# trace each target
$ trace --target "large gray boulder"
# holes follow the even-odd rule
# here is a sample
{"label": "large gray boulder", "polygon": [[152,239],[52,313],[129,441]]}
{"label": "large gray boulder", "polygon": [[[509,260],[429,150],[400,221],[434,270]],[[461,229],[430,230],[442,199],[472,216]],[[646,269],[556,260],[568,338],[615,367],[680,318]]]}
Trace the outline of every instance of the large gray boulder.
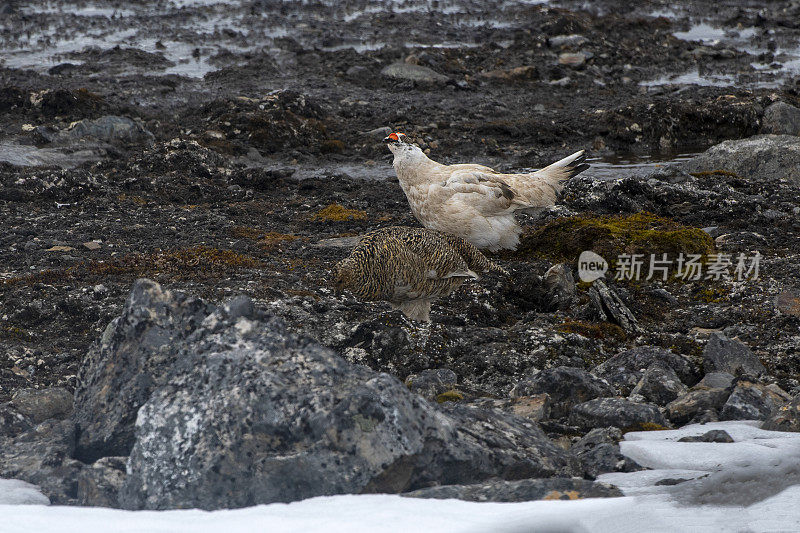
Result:
{"label": "large gray boulder", "polygon": [[800,137],[792,135],[758,135],[746,139],[725,141],[711,148],[684,164],[683,168],[689,172],[724,170],[736,173],[744,178],[758,180],[784,178],[800,185]]}
{"label": "large gray boulder", "polygon": [[759,375],[767,371],[765,367],[747,345],[735,339],[731,339],[721,333],[716,332],[711,334],[703,352],[703,366],[706,373],[723,372],[734,375],[746,374],[751,375]]}
{"label": "large gray boulder", "polygon": [[75,418],[78,435],[75,457],[89,463],[106,456],[124,456],[129,454],[134,442],[134,424],[138,410],[148,399],[152,390],[163,383],[183,341],[197,329],[202,320],[215,308],[200,299],[162,289],[158,284],[148,280],[140,280],[135,283],[119,317],[110,323],[99,342],[90,349],[79,372],[75,396]]}
{"label": "large gray boulder", "polygon": [[[199,508],[208,509],[239,507],[341,493],[404,492],[434,485],[472,484],[496,477],[509,480],[573,475],[579,471],[576,459],[550,441],[533,421],[497,410],[455,405],[440,406],[426,401],[392,376],[349,363],[328,348],[288,332],[283,322],[258,309],[244,296],[213,309],[201,301],[167,291],[147,280],[136,282],[121,318],[113,321],[84,376],[98,376],[96,389],[84,381],[80,394],[84,411],[98,418],[84,418],[81,433],[84,442],[106,444],[106,436],[132,437],[133,445],[119,494],[119,505],[131,509]],[[109,467],[93,469],[83,475],[81,497],[99,492],[112,495],[119,477]],[[112,378],[128,364],[141,369],[149,378],[136,389]],[[141,400],[141,407],[132,419],[128,402]],[[118,395],[105,394],[111,386],[118,388]],[[102,412],[114,420],[103,425]]]}

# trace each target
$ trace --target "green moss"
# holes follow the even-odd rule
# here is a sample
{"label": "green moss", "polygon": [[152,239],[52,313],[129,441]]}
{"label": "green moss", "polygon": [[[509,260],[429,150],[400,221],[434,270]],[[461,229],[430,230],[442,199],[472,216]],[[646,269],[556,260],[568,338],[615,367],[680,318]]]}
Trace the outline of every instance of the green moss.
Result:
{"label": "green moss", "polygon": [[455,402],[460,401],[464,399],[464,395],[460,392],[453,389],[442,393],[436,396],[436,400],[438,403],[451,402]]}
{"label": "green moss", "polygon": [[0,339],[23,340],[27,340],[31,337],[29,333],[23,329],[15,326],[2,326],[0,329]]}
{"label": "green moss", "polygon": [[330,204],[316,213],[312,218],[313,220],[320,221],[340,222],[350,220],[365,220],[367,216],[365,211],[352,209],[348,209],[339,204]]}
{"label": "green moss", "polygon": [[698,292],[697,297],[700,301],[707,303],[712,303],[724,301],[728,299],[728,292],[724,288],[720,287],[710,287],[702,289]]}
{"label": "green moss", "polygon": [[638,213],[626,216],[601,216],[593,215],[562,218],[550,222],[542,227],[527,231],[523,234],[518,251],[512,255],[535,256],[559,262],[574,262],[583,251],[591,250],[599,254],[613,265],[619,254],[644,254],[646,261],[651,253],[660,258],[663,252],[674,258],[678,254],[708,254],[714,250],[714,243],[710,236],[699,228],[687,227],[673,220],[648,213]]}

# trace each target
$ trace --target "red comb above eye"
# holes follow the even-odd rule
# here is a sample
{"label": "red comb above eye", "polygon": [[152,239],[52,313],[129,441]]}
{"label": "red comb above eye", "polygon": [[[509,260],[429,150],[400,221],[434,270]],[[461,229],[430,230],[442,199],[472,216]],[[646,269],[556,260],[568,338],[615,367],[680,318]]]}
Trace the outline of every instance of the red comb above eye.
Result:
{"label": "red comb above eye", "polygon": [[394,140],[399,140],[398,135],[397,133],[391,133],[388,137]]}

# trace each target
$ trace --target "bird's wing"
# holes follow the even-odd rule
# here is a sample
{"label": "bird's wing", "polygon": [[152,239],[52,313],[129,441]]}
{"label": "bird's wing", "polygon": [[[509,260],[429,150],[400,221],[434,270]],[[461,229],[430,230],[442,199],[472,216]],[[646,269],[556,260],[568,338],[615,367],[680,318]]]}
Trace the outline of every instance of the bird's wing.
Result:
{"label": "bird's wing", "polygon": [[503,211],[514,205],[525,206],[529,205],[528,199],[507,183],[500,174],[470,169],[464,169],[453,171],[442,186],[443,190],[449,191],[453,194],[469,195],[461,200],[476,205],[484,205],[488,211]]}
{"label": "bird's wing", "polygon": [[422,231],[416,232],[410,231],[401,237],[408,251],[417,256],[420,264],[424,265],[426,280],[440,280],[452,278],[472,278],[476,279],[480,276],[473,271],[456,248],[448,241],[447,236],[431,231]]}

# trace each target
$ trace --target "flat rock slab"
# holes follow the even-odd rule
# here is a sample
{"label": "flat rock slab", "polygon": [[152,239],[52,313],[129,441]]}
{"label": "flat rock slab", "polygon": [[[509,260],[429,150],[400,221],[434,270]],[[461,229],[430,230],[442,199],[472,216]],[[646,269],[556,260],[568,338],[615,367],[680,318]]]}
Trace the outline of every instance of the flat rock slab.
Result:
{"label": "flat rock slab", "polygon": [[762,180],[780,178],[786,179],[796,184],[800,184],[800,137],[792,135],[758,135],[745,139],[725,141],[711,148],[684,164],[683,168],[689,172],[724,170],[733,172],[746,179]]}
{"label": "flat rock slab", "polygon": [[573,500],[587,498],[616,497],[623,496],[622,492],[612,485],[582,479],[568,478],[550,478],[548,479],[528,479],[516,481],[496,481],[487,483],[471,485],[452,485],[427,488],[403,494],[408,497],[440,499],[456,499],[477,502],[519,502],[539,500]]}

